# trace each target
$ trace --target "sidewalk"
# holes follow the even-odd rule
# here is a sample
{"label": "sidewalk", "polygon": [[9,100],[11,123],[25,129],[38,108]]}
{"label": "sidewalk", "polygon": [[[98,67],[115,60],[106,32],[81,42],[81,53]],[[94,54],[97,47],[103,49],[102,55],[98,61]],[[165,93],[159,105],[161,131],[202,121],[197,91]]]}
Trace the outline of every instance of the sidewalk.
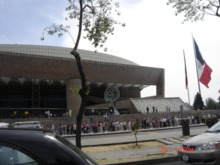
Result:
{"label": "sidewalk", "polygon": [[[117,134],[131,133],[133,131],[129,130],[125,130],[127,131],[105,131],[105,133],[101,132],[103,133],[100,132],[96,133],[91,132],[89,133],[82,133],[81,136],[95,136],[102,135]],[[163,130],[174,129],[178,129],[182,128],[181,124],[180,126],[168,127],[157,128],[143,129],[139,129],[138,133],[139,132],[145,132],[158,131]],[[205,124],[204,123],[200,123],[200,124],[189,125],[190,127],[194,127],[205,126]],[[76,135],[74,134],[70,134],[72,135],[60,135],[65,138],[71,137],[75,137]]]}

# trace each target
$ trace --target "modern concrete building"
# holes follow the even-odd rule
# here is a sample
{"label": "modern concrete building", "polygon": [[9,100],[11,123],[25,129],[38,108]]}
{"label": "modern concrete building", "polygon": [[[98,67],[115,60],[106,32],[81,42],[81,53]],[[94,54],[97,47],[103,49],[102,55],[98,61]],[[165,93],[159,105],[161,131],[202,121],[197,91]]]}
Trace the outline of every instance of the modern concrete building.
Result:
{"label": "modern concrete building", "polygon": [[[77,115],[80,103],[80,96],[74,96],[70,90],[70,87],[81,87],[81,82],[80,78],[74,57],[70,54],[71,48],[33,45],[4,44],[0,44],[0,114],[14,113],[14,111],[21,111],[21,113],[27,113],[36,115],[40,112],[50,109],[53,114],[64,110],[68,108],[72,110],[72,115]],[[141,66],[131,61],[115,56],[107,54],[84,50],[77,50],[80,54],[84,71],[87,78],[87,85],[91,88],[88,100],[87,109],[93,109],[97,108],[102,109],[109,109],[109,103],[104,102],[104,92],[107,87],[112,85],[117,86],[120,92],[120,97],[116,104],[119,110],[132,110],[133,114],[137,112],[137,109],[133,108],[131,98],[140,98],[140,92],[142,89],[152,85],[156,86],[156,98],[164,98],[165,94],[165,80],[164,69]]]}

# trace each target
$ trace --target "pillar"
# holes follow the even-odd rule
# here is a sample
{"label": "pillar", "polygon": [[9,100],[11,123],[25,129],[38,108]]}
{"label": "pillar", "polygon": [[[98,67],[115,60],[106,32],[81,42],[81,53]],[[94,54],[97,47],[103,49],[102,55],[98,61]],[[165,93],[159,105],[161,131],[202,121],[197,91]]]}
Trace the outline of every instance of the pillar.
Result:
{"label": "pillar", "polygon": [[156,94],[157,92],[157,97],[163,97],[164,99],[165,95],[165,80],[164,77],[165,77],[164,73],[165,75],[164,71],[165,70],[163,70],[157,84],[157,89],[155,90],[157,90]]}
{"label": "pillar", "polygon": [[71,79],[66,81],[66,96],[67,104],[67,108],[72,110],[72,116],[75,117],[77,116],[80,106],[81,102],[81,98],[80,95],[75,95],[75,97],[70,89],[72,87],[73,89],[75,85],[77,88],[81,88],[81,79]]}

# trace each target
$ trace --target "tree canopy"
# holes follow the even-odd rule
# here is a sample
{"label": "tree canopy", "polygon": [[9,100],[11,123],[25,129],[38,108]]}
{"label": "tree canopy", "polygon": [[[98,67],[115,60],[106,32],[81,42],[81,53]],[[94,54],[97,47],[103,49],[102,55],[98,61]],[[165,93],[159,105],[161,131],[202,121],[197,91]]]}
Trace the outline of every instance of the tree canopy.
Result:
{"label": "tree canopy", "polygon": [[196,111],[199,107],[200,110],[203,110],[204,108],[204,101],[203,103],[202,98],[200,94],[198,93],[197,93],[194,100],[193,106]]}
{"label": "tree canopy", "polygon": [[[116,13],[115,16],[116,15],[120,16],[121,14],[118,10],[119,6],[119,2],[113,2],[113,0],[68,0],[69,4],[69,5],[66,9],[67,12],[68,10],[68,17],[64,17],[66,21],[73,19],[77,19],[79,21],[79,25],[78,26],[80,35],[77,36],[79,37],[81,34],[82,29],[85,33],[84,37],[82,38],[87,39],[92,42],[92,44],[95,48],[99,46],[103,47],[105,42],[107,41],[108,37],[109,34],[114,35],[114,26],[117,24],[124,26],[125,26],[125,23],[122,23],[114,19],[113,15]],[[74,40],[72,36],[69,32],[68,30],[71,26],[64,26],[63,24],[57,25],[54,24],[52,25],[44,28],[43,36],[42,36],[41,40],[44,40],[44,32],[46,31],[48,35],[53,35],[57,33],[59,38],[63,36],[63,32],[68,32],[71,36],[75,44],[75,49],[76,51],[79,43],[78,38],[76,42]],[[80,8],[80,2],[82,2],[82,8]],[[107,51],[107,48],[104,48],[105,51]],[[83,26],[80,26],[80,20],[81,21],[81,25]]]}
{"label": "tree canopy", "polygon": [[181,13],[184,13],[185,18],[183,21],[183,23],[190,20],[193,22],[193,21],[204,20],[204,16],[207,15],[215,16],[220,17],[219,9],[220,7],[220,0],[168,0],[168,1],[167,5],[172,4],[173,4],[172,8],[176,8],[175,15],[177,15]]}
{"label": "tree canopy", "polygon": [[220,107],[219,104],[220,103],[218,103],[213,99],[209,97],[210,98],[207,98],[205,102],[206,102],[206,109],[216,109]]}

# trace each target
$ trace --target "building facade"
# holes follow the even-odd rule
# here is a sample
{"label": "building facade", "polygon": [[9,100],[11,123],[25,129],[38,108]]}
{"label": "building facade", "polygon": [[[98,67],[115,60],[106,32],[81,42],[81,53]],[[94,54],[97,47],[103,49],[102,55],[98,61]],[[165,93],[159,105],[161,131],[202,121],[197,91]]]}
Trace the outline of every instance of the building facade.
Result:
{"label": "building facade", "polygon": [[[0,44],[0,114],[16,113],[15,111],[20,110],[20,113],[24,114],[24,113],[36,115],[40,112],[42,113],[48,109],[54,113],[57,113],[59,109],[63,111],[67,108],[72,110],[72,115],[77,115],[81,100],[79,96],[74,96],[70,89],[75,87],[80,88],[81,82],[76,63],[74,57],[70,54],[71,48],[56,47],[50,46],[7,44]],[[129,98],[140,98],[140,92],[142,89],[152,85],[156,86],[156,97],[164,97],[165,93],[164,74],[164,69],[140,66],[133,62],[116,56],[84,50],[78,50],[81,57],[82,64],[87,80],[87,85],[90,86],[90,92],[88,99],[87,108],[90,109],[99,108],[108,109],[109,103],[104,102],[104,92],[106,88],[113,85],[119,88],[120,93],[120,97],[117,103],[117,107],[123,109],[131,109]]]}

